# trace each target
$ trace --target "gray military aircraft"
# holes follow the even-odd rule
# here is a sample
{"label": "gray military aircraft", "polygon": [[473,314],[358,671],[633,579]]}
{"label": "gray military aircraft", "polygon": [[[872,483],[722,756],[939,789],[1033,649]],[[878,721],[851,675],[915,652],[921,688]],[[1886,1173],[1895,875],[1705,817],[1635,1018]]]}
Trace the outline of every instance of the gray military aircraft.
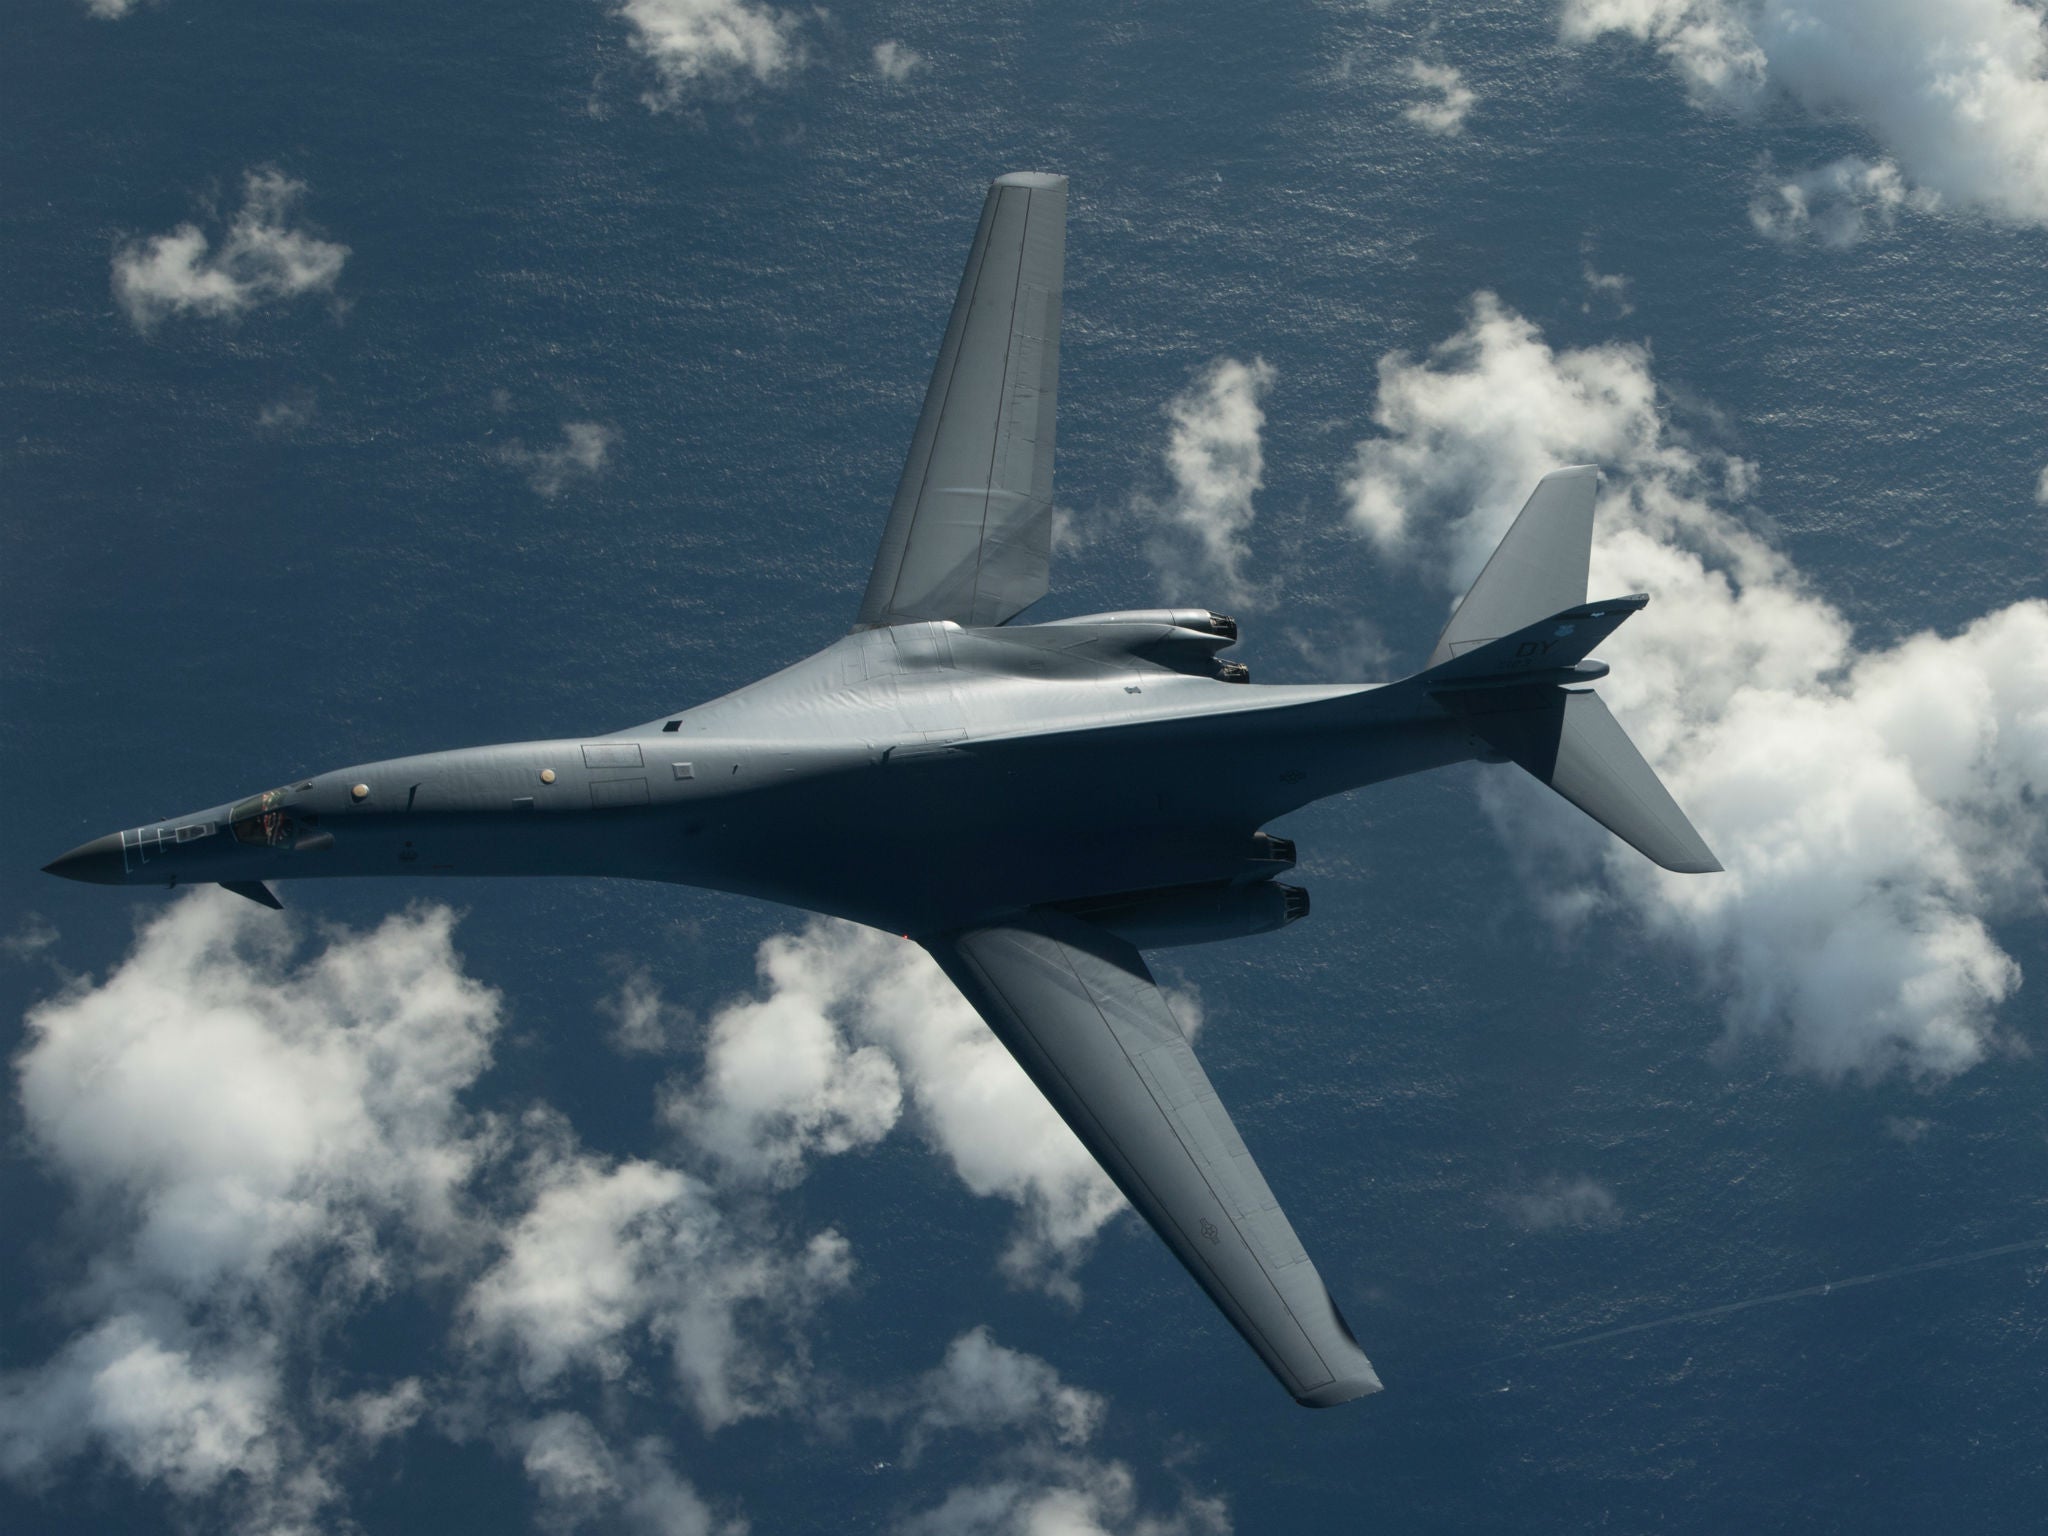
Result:
{"label": "gray military aircraft", "polygon": [[1608,671],[1588,654],[1647,598],[1585,601],[1597,472],[1566,467],[1543,478],[1416,675],[1388,685],[1248,686],[1247,669],[1220,656],[1239,636],[1233,620],[1203,609],[1149,609],[1013,624],[1049,590],[1054,432],[1067,184],[1057,175],[1008,174],[991,185],[870,580],[851,632],[814,656],[732,694],[610,735],[476,747],[358,765],[85,843],[46,867],[67,878],[136,887],[213,883],[275,908],[270,880],[395,874],[622,876],[730,891],[853,920],[915,939],[927,949],[1153,1228],[1299,1403],[1327,1407],[1378,1390],[1380,1383],[1192,1052],[1140,952],[1272,931],[1307,914],[1307,893],[1277,879],[1295,864],[1294,844],[1262,829],[1299,806],[1361,786],[1462,761],[1514,762],[1668,870],[1716,871],[1715,858],[1588,685]]}

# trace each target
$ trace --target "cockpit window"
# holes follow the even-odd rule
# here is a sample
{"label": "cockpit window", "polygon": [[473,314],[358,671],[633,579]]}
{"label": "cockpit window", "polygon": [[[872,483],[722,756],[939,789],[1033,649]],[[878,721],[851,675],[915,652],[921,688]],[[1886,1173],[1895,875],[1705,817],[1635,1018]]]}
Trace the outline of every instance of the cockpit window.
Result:
{"label": "cockpit window", "polygon": [[235,840],[242,844],[261,847],[288,846],[295,835],[294,819],[284,804],[288,791],[281,787],[236,803],[230,811],[230,827]]}

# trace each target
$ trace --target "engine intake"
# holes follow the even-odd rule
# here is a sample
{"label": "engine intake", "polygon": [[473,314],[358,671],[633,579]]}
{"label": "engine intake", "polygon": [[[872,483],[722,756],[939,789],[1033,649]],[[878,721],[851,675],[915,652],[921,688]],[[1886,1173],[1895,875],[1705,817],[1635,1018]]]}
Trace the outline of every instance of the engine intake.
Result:
{"label": "engine intake", "polygon": [[1297,861],[1296,844],[1291,840],[1262,832],[1253,835],[1253,850],[1250,857],[1258,861],[1273,861],[1291,869]]}

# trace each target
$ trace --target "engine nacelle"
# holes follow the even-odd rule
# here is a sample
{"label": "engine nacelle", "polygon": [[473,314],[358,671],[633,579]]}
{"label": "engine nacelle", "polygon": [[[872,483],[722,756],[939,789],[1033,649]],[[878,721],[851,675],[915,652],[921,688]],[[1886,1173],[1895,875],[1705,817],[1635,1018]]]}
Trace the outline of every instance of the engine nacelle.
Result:
{"label": "engine nacelle", "polygon": [[1311,905],[1306,890],[1265,879],[1247,884],[1216,882],[1135,892],[1067,905],[1066,910],[1114,933],[1141,950],[1189,945],[1273,931],[1307,915]]}
{"label": "engine nacelle", "polygon": [[[1238,627],[1234,619],[1203,609],[1154,609],[1091,614],[1030,625],[967,629],[958,632],[967,641],[991,646],[982,664],[994,669],[1014,669],[1035,677],[1099,675],[1099,664],[1128,658],[1166,671],[1236,683],[1249,682],[1249,670],[1243,664],[1221,660],[1218,653],[1237,643]],[[1024,647],[1038,654],[1020,664],[1019,652]]]}
{"label": "engine nacelle", "polygon": [[1233,618],[1203,609],[1161,609],[1115,611],[1047,621],[1045,627],[1069,625],[1161,624],[1223,638],[1227,643],[1235,643],[1239,636],[1239,626]]}

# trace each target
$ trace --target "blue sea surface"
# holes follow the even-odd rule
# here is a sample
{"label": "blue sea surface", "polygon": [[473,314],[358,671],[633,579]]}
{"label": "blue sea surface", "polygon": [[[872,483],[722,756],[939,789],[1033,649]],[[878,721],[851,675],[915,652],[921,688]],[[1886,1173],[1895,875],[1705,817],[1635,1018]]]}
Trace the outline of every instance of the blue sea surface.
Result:
{"label": "blue sea surface", "polygon": [[[721,694],[836,639],[855,611],[988,177],[1026,167],[1072,176],[1057,497],[1094,537],[1059,561],[1046,616],[1148,603],[1156,584],[1127,503],[1165,488],[1163,405],[1220,355],[1272,364],[1253,566],[1285,581],[1240,648],[1262,682],[1310,677],[1288,628],[1333,636],[1361,617],[1412,667],[1441,625],[1445,592],[1345,530],[1340,482],[1371,423],[1380,358],[1441,343],[1488,289],[1563,347],[1646,341],[1678,428],[1759,467],[1745,516],[1876,646],[2043,594],[2043,232],[1921,217],[1841,251],[1762,238],[1744,212],[1767,157],[1805,166],[1868,146],[1786,103],[1746,120],[1699,112],[1646,52],[1615,41],[1567,50],[1543,5],[846,5],[806,23],[810,60],[785,81],[648,111],[652,75],[611,6],[161,1],[105,23],[71,0],[16,0],[0,25],[0,696],[8,814],[0,843],[1,927],[40,913],[67,975],[105,975],[160,898],[52,882],[38,866],[84,838],[339,764],[470,742],[606,731]],[[913,1375],[977,1323],[1111,1402],[1101,1441],[1163,1503],[1179,1485],[1226,1499],[1239,1531],[2032,1530],[2048,1497],[2044,1253],[2006,1256],[1541,1354],[1573,1336],[2048,1234],[2048,1117],[2032,986],[2001,1014],[2018,1047],[1945,1084],[1830,1085],[1788,1070],[1770,1042],[1727,1046],[1717,981],[1624,915],[1560,939],[1458,770],[1321,804],[1290,818],[1314,917],[1259,942],[1176,952],[1165,970],[1204,998],[1203,1061],[1389,1388],[1323,1415],[1296,1411],[1146,1229],[1119,1221],[1081,1271],[1081,1308],[1006,1288],[994,1269],[1012,1209],[974,1196],[911,1134],[820,1165],[788,1201],[796,1230],[836,1224],[862,1258],[861,1284],[819,1312],[813,1356],[854,1383]],[[689,890],[554,880],[455,888],[465,967],[505,994],[511,1023],[479,1098],[554,1104],[598,1151],[658,1155],[653,1071],[606,1048],[595,1002],[638,964],[699,1017],[752,986],[755,946],[794,914]],[[706,1436],[672,1403],[663,1430],[699,1491],[771,1533],[881,1530],[976,1471],[976,1446],[943,1442],[906,1467],[880,1424],[827,1433],[764,1418]],[[307,184],[297,217],[351,251],[333,296],[138,334],[110,293],[120,243],[237,206],[245,170],[266,164]],[[512,1459],[423,1429],[380,1451],[347,1500],[363,1529],[506,1530],[532,1521],[532,1495]],[[34,1367],[71,1335],[59,1288],[84,1240],[9,1097],[0,1190],[15,1255],[0,1273],[0,1370]],[[82,1467],[47,1489],[0,1482],[0,1529],[178,1530],[164,1490]],[[343,1367],[370,1373],[446,1351],[447,1298],[393,1296],[335,1342]],[[1458,64],[1481,99],[1456,139],[1405,122],[1399,63],[1420,51]],[[1532,1232],[1509,1218],[1501,1193],[1583,1176],[1613,1192],[1615,1220]],[[618,433],[607,470],[544,499],[520,467],[574,420]],[[415,886],[334,881],[285,889],[298,915],[363,928],[416,896]],[[25,1009],[64,984],[42,960],[0,961],[0,1027],[17,1055]],[[2039,918],[1997,932],[2029,977],[2048,977]],[[885,36],[929,61],[899,85],[868,67]],[[1629,312],[1587,300],[1586,266],[1628,276]]]}

